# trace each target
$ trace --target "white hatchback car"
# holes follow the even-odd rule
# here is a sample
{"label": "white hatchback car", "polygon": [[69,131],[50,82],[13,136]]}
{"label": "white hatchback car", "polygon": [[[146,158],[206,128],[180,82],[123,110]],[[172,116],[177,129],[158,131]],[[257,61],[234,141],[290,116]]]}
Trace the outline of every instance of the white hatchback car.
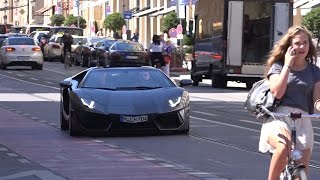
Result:
{"label": "white hatchback car", "polygon": [[[44,58],[51,62],[54,59],[58,59],[62,60],[63,54],[63,46],[64,46],[61,39],[62,39],[62,34],[55,34],[57,35],[53,35],[49,40],[49,43],[44,46]],[[78,45],[79,46],[81,44],[85,44],[87,41],[86,37],[82,36],[72,35],[73,39],[73,44],[71,48],[71,58],[74,58],[74,51]]]}
{"label": "white hatchback car", "polygon": [[34,69],[42,70],[43,68],[43,54],[40,47],[37,45],[33,38],[27,37],[9,37],[4,40],[4,41],[0,49],[0,59],[1,69],[3,70],[7,69],[7,66],[31,66],[33,70]]}

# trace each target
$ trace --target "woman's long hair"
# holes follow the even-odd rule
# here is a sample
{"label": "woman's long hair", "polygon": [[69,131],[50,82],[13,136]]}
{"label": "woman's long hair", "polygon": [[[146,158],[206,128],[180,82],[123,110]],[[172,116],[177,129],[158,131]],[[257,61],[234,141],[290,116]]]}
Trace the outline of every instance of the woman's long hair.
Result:
{"label": "woman's long hair", "polygon": [[152,43],[156,45],[160,45],[160,37],[157,35],[153,35],[152,42]]}
{"label": "woman's long hair", "polygon": [[306,61],[315,64],[317,60],[317,52],[316,48],[313,43],[312,38],[312,34],[306,27],[297,25],[289,28],[286,34],[284,34],[280,40],[275,44],[270,54],[266,64],[265,73],[265,78],[267,74],[272,65],[277,61],[282,61],[280,62],[284,63],[285,55],[287,50],[290,45],[291,47],[292,40],[294,36],[302,32],[303,33],[307,34],[309,43],[309,49],[308,53],[306,57]]}

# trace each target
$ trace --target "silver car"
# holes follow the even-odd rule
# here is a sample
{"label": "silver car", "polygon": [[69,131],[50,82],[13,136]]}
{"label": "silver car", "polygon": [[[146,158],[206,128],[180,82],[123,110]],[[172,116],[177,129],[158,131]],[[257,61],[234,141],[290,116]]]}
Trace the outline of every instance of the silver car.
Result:
{"label": "silver car", "polygon": [[9,66],[31,66],[33,70],[34,69],[42,70],[43,68],[43,54],[40,47],[37,45],[33,38],[27,37],[9,37],[4,40],[4,41],[0,49],[0,57],[1,69],[6,70],[8,65]]}

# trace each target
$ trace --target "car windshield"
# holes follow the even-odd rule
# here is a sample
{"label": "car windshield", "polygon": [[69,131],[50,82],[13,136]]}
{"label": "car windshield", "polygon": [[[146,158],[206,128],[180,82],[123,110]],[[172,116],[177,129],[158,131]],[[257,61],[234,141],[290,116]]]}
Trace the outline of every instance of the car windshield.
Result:
{"label": "car windshield", "polygon": [[0,36],[0,45],[1,47],[4,41],[7,37],[6,36],[2,36],[1,38]]}
{"label": "car windshield", "polygon": [[118,43],[115,45],[115,49],[117,50],[130,51],[142,51],[144,50],[142,46],[140,44],[132,43]]}
{"label": "car windshield", "polygon": [[160,71],[156,70],[148,69],[109,69],[105,70],[95,70],[88,73],[81,87],[84,88],[111,89],[109,90],[136,90],[153,89],[167,87],[174,87],[175,85],[171,80]]}
{"label": "car windshield", "polygon": [[93,44],[97,44],[101,39],[102,38],[94,38],[90,40],[90,43]]}
{"label": "car windshield", "polygon": [[8,43],[10,45],[36,45],[34,39],[30,38],[9,38]]}
{"label": "car windshield", "polygon": [[73,45],[78,45],[80,43],[83,45],[87,43],[87,39],[85,38],[73,38]]}

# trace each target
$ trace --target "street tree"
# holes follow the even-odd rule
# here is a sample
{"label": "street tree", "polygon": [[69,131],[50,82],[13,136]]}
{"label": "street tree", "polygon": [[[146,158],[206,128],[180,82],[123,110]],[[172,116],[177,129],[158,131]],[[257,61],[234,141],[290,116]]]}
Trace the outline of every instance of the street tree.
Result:
{"label": "street tree", "polygon": [[316,7],[318,8],[314,8],[303,17],[302,21],[302,25],[306,26],[314,35],[317,39],[318,38],[317,46],[319,45],[320,41],[320,7]]}
{"label": "street tree", "polygon": [[[78,18],[77,16],[70,15],[65,19],[64,24],[65,26],[69,26],[73,25],[77,26]],[[80,28],[84,28],[82,29],[86,28],[86,20],[82,17],[80,15],[79,20],[79,24]]]}
{"label": "street tree", "polygon": [[126,24],[125,20],[120,13],[113,13],[111,14],[106,17],[105,17],[103,25],[104,28],[111,30],[115,32],[121,30],[122,26]]}
{"label": "street tree", "polygon": [[163,32],[167,32],[172,28],[176,28],[179,23],[179,20],[177,16],[176,12],[171,12],[169,13],[163,18],[162,29]]}
{"label": "street tree", "polygon": [[61,26],[65,20],[65,17],[61,14],[55,14],[50,17],[52,27],[53,26]]}

